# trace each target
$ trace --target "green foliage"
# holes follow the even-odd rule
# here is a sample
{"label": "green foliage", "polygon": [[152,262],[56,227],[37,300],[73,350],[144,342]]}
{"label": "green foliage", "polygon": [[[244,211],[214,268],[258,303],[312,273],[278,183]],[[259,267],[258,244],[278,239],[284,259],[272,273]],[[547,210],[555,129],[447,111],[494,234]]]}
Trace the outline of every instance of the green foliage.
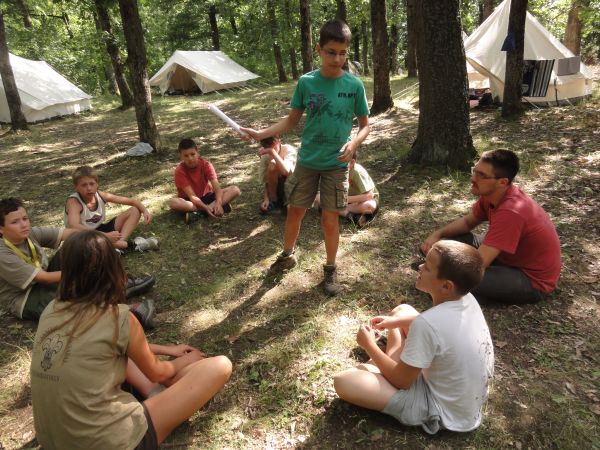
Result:
{"label": "green foliage", "polygon": [[[211,31],[208,16],[210,4],[216,7],[221,50],[239,63],[269,80],[276,80],[276,70],[272,48],[273,42],[267,22],[266,2],[262,0],[239,2],[232,0],[215,0],[200,2],[193,0],[138,0],[144,27],[149,76],[156,72],[175,49],[196,50],[212,49]],[[26,29],[19,11],[11,0],[0,0],[0,6],[5,12],[9,48],[15,54],[32,59],[43,59],[73,82],[92,94],[99,94],[106,91],[107,82],[103,71],[108,59],[94,20],[94,2],[90,0],[26,0],[34,28]],[[300,67],[299,0],[280,0],[275,2],[278,27],[277,42],[281,45],[286,71],[291,74],[289,50],[294,47]],[[569,9],[573,0],[529,0],[530,12],[559,39],[563,36]],[[590,0],[590,6],[580,11],[583,27],[582,52],[587,59],[600,57],[600,0]],[[317,44],[319,27],[327,20],[335,16],[337,3],[332,0],[311,1],[311,13],[313,44]],[[360,39],[360,25],[363,20],[370,20],[370,0],[346,1],[348,22],[356,39]],[[388,14],[388,26],[396,22],[400,34],[399,59],[404,62],[406,46],[406,4],[401,0],[397,11],[392,8],[393,0],[387,2]],[[469,34],[477,27],[479,20],[479,0],[460,0],[462,27]],[[112,22],[113,31],[125,61],[126,54],[117,0],[106,0]]]}

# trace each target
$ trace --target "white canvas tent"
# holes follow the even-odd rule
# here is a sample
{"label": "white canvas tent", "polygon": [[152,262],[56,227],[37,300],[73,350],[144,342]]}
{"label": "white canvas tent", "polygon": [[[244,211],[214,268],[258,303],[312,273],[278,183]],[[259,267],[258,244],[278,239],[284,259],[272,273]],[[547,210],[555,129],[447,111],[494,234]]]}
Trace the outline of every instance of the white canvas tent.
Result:
{"label": "white canvas tent", "polygon": [[[33,61],[9,53],[10,63],[13,71],[22,106],[22,110],[28,122],[35,122],[59,116],[68,115],[91,109],[90,101],[91,97],[54,70],[50,65],[43,61]],[[2,83],[0,78],[0,122],[11,122],[10,114],[6,97]]]}
{"label": "white canvas tent", "polygon": [[150,86],[159,86],[160,90],[163,95],[168,92],[189,92],[199,90],[204,93],[211,92],[217,90],[242,86],[249,80],[259,78],[259,76],[249,71],[232,60],[226,55],[220,51],[185,51],[177,50],[150,80]]}
{"label": "white canvas tent", "polygon": [[[533,103],[551,103],[556,101],[563,102],[576,100],[591,94],[592,90],[592,72],[581,62],[571,75],[557,75],[558,65],[575,55],[544,28],[531,14],[527,12],[525,32],[524,60],[555,60],[549,80],[549,86],[545,97],[524,97],[524,100]],[[467,38],[464,44],[467,61],[479,74],[489,78],[490,87],[494,97],[498,96],[502,100],[504,87],[506,58],[506,52],[500,51],[507,34],[510,9],[510,0],[504,0],[484,22]]]}
{"label": "white canvas tent", "polygon": [[[469,84],[469,89],[484,89],[489,88],[489,78],[475,70],[471,64],[467,61],[466,63],[467,73]],[[463,30],[462,34],[463,40],[463,46],[466,41],[468,37],[466,33]]]}

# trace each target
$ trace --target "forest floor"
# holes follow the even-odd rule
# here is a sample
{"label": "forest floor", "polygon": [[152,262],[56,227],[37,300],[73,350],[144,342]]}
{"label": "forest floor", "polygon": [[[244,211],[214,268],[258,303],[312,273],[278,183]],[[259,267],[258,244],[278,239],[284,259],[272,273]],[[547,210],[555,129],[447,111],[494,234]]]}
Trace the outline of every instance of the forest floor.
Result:
{"label": "forest floor", "polygon": [[[130,273],[153,273],[158,281],[150,295],[158,305],[157,328],[148,335],[156,343],[189,343],[211,355],[226,354],[234,363],[233,375],[223,392],[172,434],[162,447],[216,449],[289,448],[558,449],[600,449],[600,127],[600,102],[597,89],[595,98],[577,106],[531,109],[519,122],[502,121],[497,110],[471,111],[472,133],[478,152],[503,146],[518,152],[523,164],[516,182],[548,211],[561,237],[563,268],[558,290],[540,304],[520,306],[483,305],[495,345],[496,373],[482,425],[474,432],[462,434],[444,431],[431,438],[418,428],[402,426],[390,417],[349,405],[336,397],[331,376],[365,359],[354,340],[358,326],[372,316],[407,301],[423,311],[431,305],[428,297],[414,288],[415,273],[408,267],[417,257],[417,246],[431,230],[467,212],[472,201],[468,174],[409,165],[403,159],[416,135],[418,113],[410,94],[396,100],[396,109],[371,119],[372,130],[359,155],[377,184],[383,200],[379,216],[363,230],[343,224],[339,255],[340,278],[346,291],[333,299],[323,295],[320,288],[324,251],[317,210],[308,211],[299,238],[299,266],[277,281],[266,281],[264,272],[280,250],[284,217],[278,213],[268,216],[258,215],[257,147],[241,141],[205,108],[212,101],[243,125],[263,127],[286,114],[294,83],[242,92],[192,97],[154,97],[154,112],[167,152],[144,158],[127,158],[123,152],[138,140],[134,111],[120,112],[114,99],[96,99],[93,112],[31,126],[31,131],[0,137],[0,197],[17,196],[23,198],[34,225],[61,225],[65,198],[72,190],[69,174],[79,165],[92,164],[100,171],[100,189],[140,198],[155,216],[150,226],[140,225],[136,234],[160,238],[160,251],[126,255],[123,260]],[[36,323],[13,320],[3,304],[0,316],[0,449],[36,448],[30,396],[29,365]],[[201,154],[214,163],[222,185],[238,184],[243,192],[232,213],[221,220],[196,222],[191,228],[167,209],[166,202],[175,192],[171,175],[178,161],[175,145],[185,135],[201,141]],[[393,79],[393,93],[409,87],[415,80]],[[300,128],[285,137],[285,142],[298,145]]]}

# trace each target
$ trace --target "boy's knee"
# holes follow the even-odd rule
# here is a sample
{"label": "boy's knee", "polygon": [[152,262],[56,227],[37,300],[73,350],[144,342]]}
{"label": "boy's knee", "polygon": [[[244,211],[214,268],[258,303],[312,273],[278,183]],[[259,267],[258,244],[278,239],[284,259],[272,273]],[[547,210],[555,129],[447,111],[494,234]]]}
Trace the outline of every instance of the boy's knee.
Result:
{"label": "boy's knee", "polygon": [[409,314],[411,315],[418,314],[417,310],[411,306],[407,304],[401,304],[397,306],[392,310],[393,315],[400,315]]}
{"label": "boy's knee", "polygon": [[336,374],[333,378],[334,388],[336,392],[341,399],[346,398],[346,394],[349,388],[349,383],[348,379],[349,375],[350,375],[348,371],[344,371]]}
{"label": "boy's knee", "polygon": [[229,379],[232,372],[232,363],[227,357],[223,355],[219,355],[212,358],[213,367],[217,374],[226,381]]}

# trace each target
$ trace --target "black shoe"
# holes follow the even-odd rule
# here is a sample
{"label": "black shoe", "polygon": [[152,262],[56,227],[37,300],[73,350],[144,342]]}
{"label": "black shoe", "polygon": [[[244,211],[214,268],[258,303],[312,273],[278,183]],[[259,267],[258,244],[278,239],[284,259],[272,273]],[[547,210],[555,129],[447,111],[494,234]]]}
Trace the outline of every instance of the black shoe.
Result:
{"label": "black shoe", "polygon": [[230,204],[228,203],[224,204],[223,203],[222,207],[224,214],[227,214],[231,212],[232,210],[232,208]]}
{"label": "black shoe", "polygon": [[147,277],[136,278],[128,277],[126,291],[126,298],[140,295],[147,292],[152,288],[155,283],[155,279],[152,275]]}
{"label": "black shoe", "polygon": [[146,299],[146,300],[139,302],[134,303],[130,305],[130,310],[136,317],[144,329],[145,330],[149,330],[155,327],[153,320],[155,313],[154,301],[151,299]]}

